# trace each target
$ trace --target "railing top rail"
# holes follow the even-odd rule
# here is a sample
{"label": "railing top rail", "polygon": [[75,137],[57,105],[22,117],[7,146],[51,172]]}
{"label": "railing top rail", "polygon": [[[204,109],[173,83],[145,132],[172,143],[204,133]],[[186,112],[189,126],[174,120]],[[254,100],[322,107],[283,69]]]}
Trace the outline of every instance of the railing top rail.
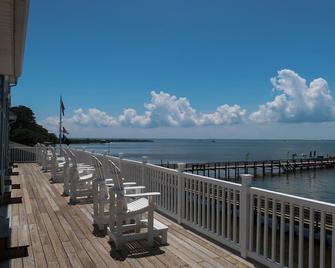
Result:
{"label": "railing top rail", "polygon": [[177,170],[168,168],[166,167],[159,166],[154,164],[149,163],[146,165],[154,169],[159,170],[165,171],[169,173],[177,174],[178,172]]}
{"label": "railing top rail", "polygon": [[143,163],[135,160],[127,159],[122,158],[124,159],[121,159],[125,162],[137,164],[141,164]]}
{"label": "railing top rail", "polygon": [[201,175],[184,172],[183,175],[190,178],[198,179],[202,181],[214,184],[224,185],[224,186],[238,190],[242,189],[241,188],[241,184],[227,181],[216,179],[209,177],[203,176]]}
{"label": "railing top rail", "polygon": [[269,198],[275,199],[279,199],[280,201],[289,202],[298,205],[311,207],[315,209],[328,211],[332,213],[335,213],[335,204],[316,200],[298,196],[282,193],[269,190],[255,187],[250,187],[250,192],[251,194],[255,194]]}

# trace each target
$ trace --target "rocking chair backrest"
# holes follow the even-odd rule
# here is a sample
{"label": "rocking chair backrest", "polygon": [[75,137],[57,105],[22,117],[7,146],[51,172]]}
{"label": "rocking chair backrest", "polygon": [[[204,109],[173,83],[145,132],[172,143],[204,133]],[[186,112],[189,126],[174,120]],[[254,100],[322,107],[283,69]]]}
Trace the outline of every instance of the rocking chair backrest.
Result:
{"label": "rocking chair backrest", "polygon": [[77,158],[77,162],[84,163],[89,165],[93,165],[92,160],[91,154],[89,152],[80,150],[75,150],[75,153]]}
{"label": "rocking chair backrest", "polygon": [[120,175],[120,169],[109,159],[108,161],[110,172],[111,173],[114,184],[114,187],[116,191],[118,191],[123,192],[124,190],[122,179]]}
{"label": "rocking chair backrest", "polygon": [[97,153],[95,153],[94,156],[101,162],[102,166],[102,171],[106,179],[107,178],[111,178],[112,174],[111,176],[110,171],[108,160],[105,156],[105,155]]}
{"label": "rocking chair backrest", "polygon": [[72,166],[73,168],[77,168],[77,158],[73,151],[69,149],[68,152],[71,159]]}
{"label": "rocking chair backrest", "polygon": [[[112,207],[116,206],[117,210],[120,211],[127,211],[127,201],[125,197],[124,196],[124,188],[122,179],[120,174],[120,170],[110,159],[108,160],[110,171],[112,175],[114,186],[113,188],[110,188],[110,193],[112,193],[112,195],[110,195],[111,199],[111,205],[110,209],[112,215],[115,211]],[[116,202],[114,203],[113,201],[116,196]],[[112,218],[114,217],[113,215]]]}
{"label": "rocking chair backrest", "polygon": [[69,165],[69,157],[68,153],[66,149],[62,148],[61,151],[62,149],[62,156],[64,157],[65,161],[64,167],[66,167],[66,169]]}
{"label": "rocking chair backrest", "polygon": [[93,164],[95,169],[95,177],[99,180],[105,180],[105,178],[103,170],[103,166],[101,162],[95,155],[91,155]]}

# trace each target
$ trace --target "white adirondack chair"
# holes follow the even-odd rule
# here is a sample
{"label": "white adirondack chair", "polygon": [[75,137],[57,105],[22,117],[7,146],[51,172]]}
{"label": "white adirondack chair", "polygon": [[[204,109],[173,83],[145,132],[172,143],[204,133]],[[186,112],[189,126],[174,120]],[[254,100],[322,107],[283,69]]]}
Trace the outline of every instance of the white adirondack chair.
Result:
{"label": "white adirondack chair", "polygon": [[42,148],[40,143],[38,143],[35,145],[36,155],[36,162],[38,165],[42,165]]}
{"label": "white adirondack chair", "polygon": [[[92,182],[96,175],[96,171],[95,168],[86,164],[78,164],[76,156],[71,158],[70,175],[69,174],[70,179],[69,183],[70,185],[69,190],[70,199],[70,203],[73,204],[77,203],[79,201],[78,199],[92,199]],[[85,159],[92,158],[91,154],[85,152],[86,156],[85,155]]]}
{"label": "white adirondack chair", "polygon": [[65,171],[64,167],[66,163],[65,158],[64,156],[58,156],[56,152],[55,148],[50,147],[50,150],[52,154],[51,161],[51,178],[53,182],[64,182],[64,173]]}
{"label": "white adirondack chair", "polygon": [[[119,170],[117,169],[111,168],[109,161],[105,156],[101,155],[94,155],[94,166],[96,170],[96,176],[93,182],[93,225],[95,226],[95,230],[101,233],[105,233],[109,222],[109,193],[108,188],[114,186],[113,179],[115,176],[119,176]],[[128,182],[123,184],[125,185],[124,189],[125,193],[139,193],[146,188],[143,186],[134,186],[137,184],[134,182]],[[108,178],[106,178],[106,173],[108,174]]]}
{"label": "white adirondack chair", "polygon": [[[64,148],[63,151],[63,155],[65,159],[64,172],[64,186],[63,184],[64,190],[63,195],[70,195],[71,189],[71,187],[76,189],[76,185],[78,177],[78,176],[83,178],[86,175],[92,174],[95,170],[93,166],[85,163],[78,163],[78,158],[76,154],[71,150],[68,148]],[[88,157],[90,157],[91,156],[87,153]],[[71,185],[71,183],[75,183],[72,186]]]}
{"label": "white adirondack chair", "polygon": [[[160,238],[161,243],[167,243],[167,233],[168,227],[167,227],[154,219],[154,212],[155,206],[154,197],[161,194],[158,192],[139,193],[131,194],[124,194],[124,185],[120,176],[115,176],[114,181],[115,185],[109,189],[110,202],[110,206],[109,210],[110,212],[109,225],[107,229],[111,241],[113,241],[117,250],[119,250],[125,243],[140,240],[147,240],[149,247],[153,247],[154,237]],[[114,163],[110,161],[111,167],[116,169],[117,168]],[[135,223],[128,223],[128,219],[135,219]]]}
{"label": "white adirondack chair", "polygon": [[45,172],[47,172],[51,170],[52,164],[52,153],[47,146],[43,145],[42,146],[42,155],[41,153],[42,159],[42,170]]}

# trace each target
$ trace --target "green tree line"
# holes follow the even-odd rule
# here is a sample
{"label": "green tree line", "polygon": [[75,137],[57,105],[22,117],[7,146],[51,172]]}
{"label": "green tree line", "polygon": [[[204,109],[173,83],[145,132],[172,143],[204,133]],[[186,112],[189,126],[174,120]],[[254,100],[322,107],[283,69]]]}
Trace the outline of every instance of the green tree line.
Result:
{"label": "green tree line", "polygon": [[35,115],[31,109],[25,106],[19,106],[11,107],[11,113],[16,115],[16,120],[10,123],[10,139],[11,141],[31,146],[35,145],[37,143],[49,143],[53,144],[58,143],[58,139],[54,133],[49,133],[47,129],[40,125],[36,123]]}

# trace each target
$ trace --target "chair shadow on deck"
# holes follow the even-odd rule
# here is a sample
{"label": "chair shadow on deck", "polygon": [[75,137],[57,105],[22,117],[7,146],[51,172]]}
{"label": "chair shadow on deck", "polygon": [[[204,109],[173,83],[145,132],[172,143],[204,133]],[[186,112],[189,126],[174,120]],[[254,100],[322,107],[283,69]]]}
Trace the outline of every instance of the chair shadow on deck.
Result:
{"label": "chair shadow on deck", "polygon": [[68,204],[73,206],[78,205],[83,205],[92,204],[93,202],[93,198],[91,197],[89,198],[78,199],[74,202],[75,201],[69,201]]}
{"label": "chair shadow on deck", "polygon": [[[159,243],[155,243],[153,247],[149,247],[146,245],[146,241],[142,240],[140,241],[135,241],[126,243],[121,250],[117,250],[114,245],[114,243],[110,241],[109,243],[111,246],[110,256],[114,259],[120,261],[124,261],[128,258],[143,258],[147,257],[160,255],[165,253],[166,252],[160,248],[162,247]],[[165,245],[163,246],[169,246],[167,245],[169,244]]]}

